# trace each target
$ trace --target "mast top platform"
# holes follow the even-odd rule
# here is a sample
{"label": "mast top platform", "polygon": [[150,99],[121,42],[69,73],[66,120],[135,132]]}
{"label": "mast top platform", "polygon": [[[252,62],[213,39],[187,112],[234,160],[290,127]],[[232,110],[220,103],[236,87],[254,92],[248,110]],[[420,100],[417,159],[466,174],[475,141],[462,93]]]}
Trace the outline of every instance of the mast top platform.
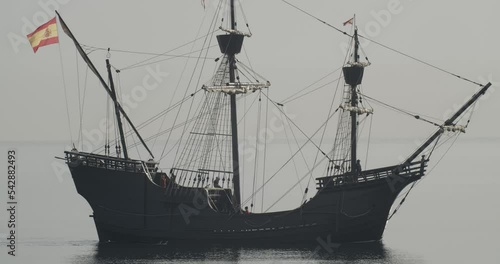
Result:
{"label": "mast top platform", "polygon": [[218,34],[217,38],[221,52],[221,53],[225,54],[232,55],[240,53],[242,48],[243,42],[245,35],[232,33],[231,34],[219,35]]}

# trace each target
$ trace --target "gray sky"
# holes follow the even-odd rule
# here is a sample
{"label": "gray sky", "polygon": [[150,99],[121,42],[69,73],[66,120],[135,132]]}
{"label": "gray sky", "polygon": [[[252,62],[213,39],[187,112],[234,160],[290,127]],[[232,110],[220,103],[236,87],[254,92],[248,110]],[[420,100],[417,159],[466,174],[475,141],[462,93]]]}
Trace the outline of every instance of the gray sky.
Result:
{"label": "gray sky", "polygon": [[[68,141],[69,137],[61,69],[61,53],[72,121],[72,134],[76,137],[78,118],[76,52],[68,37],[60,31],[60,44],[40,48],[36,55],[23,35],[54,16],[53,10],[56,6],[80,42],[88,45],[127,50],[160,53],[195,39],[200,23],[205,33],[217,2],[209,0],[205,11],[198,0],[144,1],[115,1],[39,0],[35,1],[3,1],[1,11],[1,64],[2,93],[0,105],[1,141]],[[309,1],[289,0],[293,3],[332,24],[346,30],[341,24],[355,13],[361,33],[378,41],[461,75],[480,82],[493,81],[495,86],[476,112],[472,128],[468,132],[467,137],[490,137],[498,135],[499,127],[495,113],[499,112],[500,55],[497,49],[500,45],[498,33],[500,2],[492,0],[466,1],[337,1],[319,0]],[[246,40],[245,47],[254,69],[272,82],[271,98],[279,101],[341,66],[344,54],[341,47],[347,41],[344,36],[277,0],[242,1],[254,37]],[[447,112],[460,104],[474,92],[475,86],[424,66],[372,44],[363,47],[373,65],[367,69],[363,89],[367,94],[402,107],[440,118]],[[159,87],[151,91],[130,111],[132,119],[139,123],[167,106],[174,87],[178,82],[185,59],[176,59],[149,66],[168,77],[159,75]],[[329,105],[328,89],[334,90],[334,84],[320,92],[288,105],[289,112],[298,115],[296,122],[313,131],[324,117]],[[85,120],[86,128],[90,130],[96,127],[105,114],[105,93],[89,72]],[[145,76],[150,75],[146,67],[122,72],[123,93],[130,93],[134,87],[142,84]],[[112,53],[112,63],[119,68],[127,66],[147,57]],[[380,111],[375,120],[381,124],[376,135],[384,136],[387,131],[382,128],[392,121]],[[104,75],[105,52],[96,51],[90,56]],[[85,67],[79,63],[80,88],[84,87]],[[208,60],[205,81],[213,71],[215,62]],[[417,130],[424,137],[427,130]],[[212,57],[219,56],[215,48]],[[238,58],[247,61],[243,53]]]}
{"label": "gray sky", "polygon": [[[30,180],[34,191],[49,190],[51,200],[24,206],[34,214],[22,219],[41,219],[34,228],[45,229],[48,224],[58,231],[66,219],[75,220],[93,230],[87,217],[89,209],[85,201],[76,195],[68,171],[62,177],[51,166],[55,163],[65,167],[62,161],[53,161],[52,157],[63,153],[59,145],[36,152],[31,147],[24,150],[24,142],[69,142],[65,95],[61,70],[61,53],[71,118],[72,138],[77,138],[78,122],[78,79],[82,90],[87,79],[84,131],[96,130],[105,114],[106,95],[91,72],[85,80],[85,68],[80,60],[77,79],[76,52],[68,37],[60,32],[60,45],[42,46],[35,55],[24,36],[54,16],[53,9],[57,8],[75,35],[81,43],[98,47],[157,53],[162,53],[194,39],[201,24],[200,36],[206,33],[215,8],[215,0],[207,0],[206,11],[198,0],[99,1],[95,0],[9,0],[1,2],[0,76],[2,81],[0,101],[0,142],[20,149],[26,159],[36,161],[22,174],[40,176]],[[498,160],[498,144],[500,103],[500,37],[498,33],[500,2],[496,0],[461,1],[451,0],[432,1],[428,0],[373,1],[289,0],[294,4],[338,27],[349,30],[341,25],[355,13],[361,33],[375,40],[483,84],[490,80],[495,85],[479,104],[470,127],[461,139],[491,138],[496,137],[495,141],[474,145],[461,144],[454,153],[462,159],[445,159],[435,172],[434,179],[451,190],[449,178],[463,187],[458,197],[468,203],[480,196],[484,208],[499,208],[490,204],[499,199],[489,199],[470,191],[470,175],[484,175],[488,188],[480,189],[483,196],[494,193],[498,185],[491,171]],[[343,48],[347,38],[278,0],[241,0],[254,37],[245,40],[245,48],[254,69],[272,82],[270,94],[278,102],[341,66],[344,56]],[[388,51],[374,44],[362,47],[373,64],[366,71],[362,89],[365,93],[383,101],[441,119],[459,106],[475,92],[475,86]],[[146,95],[128,105],[131,118],[138,124],[168,106],[186,61],[183,57],[149,66],[121,71],[122,93],[130,95],[136,87],[144,87],[144,78],[157,88],[146,91]],[[335,87],[334,83],[307,97],[287,104],[287,112],[294,116],[294,121],[310,134],[324,121]],[[398,137],[424,139],[436,128],[376,107],[372,137],[390,139]],[[396,144],[372,144],[373,161],[368,167],[374,164],[393,165],[399,155],[408,155],[416,146],[410,143],[410,147]],[[39,213],[40,205],[54,204],[83,217],[54,219],[52,215]],[[434,195],[429,195],[424,188],[413,203],[413,209],[426,209],[422,202],[439,205],[434,198],[442,196],[443,190],[429,183],[427,188],[436,187]],[[112,65],[123,68],[148,57],[112,52]],[[106,52],[96,51],[89,55],[103,75]],[[282,164],[282,153],[270,152],[269,174]],[[205,73],[201,79],[201,84],[208,80],[216,65],[212,60],[207,60]],[[173,101],[179,99],[189,76],[188,70]],[[296,180],[274,181],[284,190]],[[266,193],[272,202],[281,195],[280,191]],[[249,156],[246,148],[240,152],[243,160]],[[415,217],[425,215],[428,211],[416,211]],[[190,46],[172,54],[189,52]],[[194,65],[194,59],[187,59],[189,69]],[[215,49],[208,56],[217,57],[219,52]],[[244,53],[237,57],[248,64]],[[467,175],[458,182],[455,175]],[[150,130],[143,133],[147,136],[157,131]],[[458,164],[465,164],[456,167],[458,171],[448,172]],[[74,203],[59,197],[71,197]],[[456,212],[461,217],[462,209],[457,207]],[[484,210],[481,214],[487,215],[492,210]],[[161,162],[166,168],[172,162]],[[301,192],[296,195],[299,201],[301,197]]]}

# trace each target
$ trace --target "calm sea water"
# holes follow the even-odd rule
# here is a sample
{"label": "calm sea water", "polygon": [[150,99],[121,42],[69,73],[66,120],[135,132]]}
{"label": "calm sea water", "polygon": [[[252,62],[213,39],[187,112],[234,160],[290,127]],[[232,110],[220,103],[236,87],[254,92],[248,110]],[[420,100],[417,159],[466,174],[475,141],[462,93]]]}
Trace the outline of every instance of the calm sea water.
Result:
{"label": "calm sea water", "polygon": [[[0,143],[2,173],[0,201],[6,209],[7,195],[5,171],[6,149],[13,147],[18,151],[18,199],[16,236],[17,240],[16,257],[7,255],[7,211],[2,209],[0,217],[0,263],[222,263],[411,263],[500,263],[500,177],[496,166],[500,160],[500,139],[460,140],[434,170],[416,186],[398,213],[389,221],[382,242],[355,244],[344,244],[330,252],[324,249],[317,250],[317,244],[307,248],[230,248],[218,247],[176,248],[166,245],[98,245],[92,219],[87,216],[92,213],[87,203],[76,192],[70,177],[53,157],[60,156],[64,146],[60,144],[18,143]],[[408,148],[397,142],[383,148],[388,152]]]}

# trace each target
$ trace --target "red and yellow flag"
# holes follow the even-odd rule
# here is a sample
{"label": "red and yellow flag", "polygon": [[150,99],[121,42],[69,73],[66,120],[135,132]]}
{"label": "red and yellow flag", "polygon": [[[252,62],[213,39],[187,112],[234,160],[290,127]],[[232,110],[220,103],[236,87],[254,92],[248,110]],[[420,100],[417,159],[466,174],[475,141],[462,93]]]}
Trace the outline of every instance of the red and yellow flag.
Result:
{"label": "red and yellow flag", "polygon": [[354,20],[354,17],[348,20],[343,23],[343,26],[347,26],[345,25],[350,24],[352,25]]}
{"label": "red and yellow flag", "polygon": [[56,17],[44,24],[40,26],[33,32],[27,36],[28,39],[35,53],[37,52],[38,48],[44,46],[57,43],[59,42],[58,37]]}

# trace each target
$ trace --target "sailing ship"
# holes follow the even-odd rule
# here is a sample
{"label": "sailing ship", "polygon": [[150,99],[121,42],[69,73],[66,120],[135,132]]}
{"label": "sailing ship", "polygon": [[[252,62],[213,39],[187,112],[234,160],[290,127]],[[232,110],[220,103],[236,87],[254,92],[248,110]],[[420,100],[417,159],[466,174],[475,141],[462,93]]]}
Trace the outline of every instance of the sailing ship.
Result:
{"label": "sailing ship", "polygon": [[[242,50],[243,40],[251,35],[238,30],[235,15],[235,3],[231,0],[229,4],[229,28],[220,28],[223,33],[217,36],[218,45],[222,54],[213,78],[201,87],[204,98],[197,114],[193,115],[190,133],[186,133],[185,145],[168,171],[163,171],[146,142],[123,108],[115,89],[111,64],[107,59],[108,81],[100,74],[61,16],[57,13],[62,29],[73,41],[82,58],[97,77],[113,102],[119,134],[116,155],[111,155],[109,150],[102,154],[79,151],[75,148],[65,152],[65,160],[70,170],[78,193],[86,199],[93,211],[92,215],[100,242],[190,243],[261,244],[303,243],[317,245],[317,239],[327,237],[328,241],[340,243],[381,240],[395,200],[406,187],[418,181],[425,175],[431,154],[439,139],[446,133],[460,133],[466,129],[457,122],[490,87],[490,83],[483,85],[468,101],[443,123],[438,124],[435,132],[401,163],[390,166],[363,170],[360,165],[357,151],[360,117],[373,114],[373,110],[362,103],[360,89],[365,69],[370,63],[360,59],[360,42],[357,28],[350,34],[352,55],[342,68],[344,88],[342,101],[337,110],[339,121],[332,151],[323,154],[327,160],[326,170],[316,177],[316,194],[295,209],[272,212],[248,212],[248,201],[242,201],[241,188],[242,184],[239,147],[237,102],[239,97],[269,89],[271,84],[265,80],[243,80],[242,69],[246,67],[235,57]],[[150,156],[147,160],[134,159],[129,156],[123,122],[127,122]]]}

